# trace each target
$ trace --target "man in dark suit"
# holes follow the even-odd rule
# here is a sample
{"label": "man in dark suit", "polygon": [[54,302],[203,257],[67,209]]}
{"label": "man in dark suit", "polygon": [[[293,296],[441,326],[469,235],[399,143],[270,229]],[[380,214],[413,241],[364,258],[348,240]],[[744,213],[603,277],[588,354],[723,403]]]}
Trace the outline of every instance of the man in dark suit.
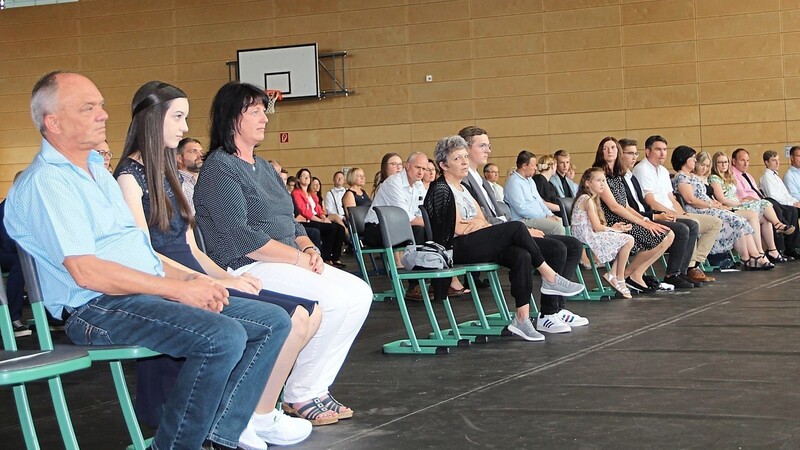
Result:
{"label": "man in dark suit", "polygon": [[627,172],[624,178],[628,204],[644,216],[671,229],[675,237],[668,251],[667,269],[666,267],[664,282],[674,285],[676,289],[684,289],[702,286],[702,281],[696,281],[690,278],[687,274],[697,242],[699,233],[699,225],[697,221],[687,217],[679,217],[672,211],[654,211],[646,201],[637,178],[633,175],[632,170],[638,156],[637,141],[630,139],[619,139],[620,153],[620,162]]}
{"label": "man in dark suit", "polygon": [[[491,145],[486,130],[473,126],[468,126],[459,131],[459,135],[468,143],[468,155],[470,162],[469,174],[462,182],[481,208],[487,220],[492,224],[496,224],[510,220],[510,216],[505,216],[499,211],[490,186],[477,172],[477,168],[485,165],[491,152]],[[529,232],[541,250],[546,262],[559,274],[568,279],[574,277],[583,249],[583,244],[575,238],[570,236],[546,236],[539,230],[529,227]],[[561,317],[568,325],[579,326],[570,322],[571,312],[564,308],[566,299],[557,295]],[[544,293],[541,298],[547,298]]]}

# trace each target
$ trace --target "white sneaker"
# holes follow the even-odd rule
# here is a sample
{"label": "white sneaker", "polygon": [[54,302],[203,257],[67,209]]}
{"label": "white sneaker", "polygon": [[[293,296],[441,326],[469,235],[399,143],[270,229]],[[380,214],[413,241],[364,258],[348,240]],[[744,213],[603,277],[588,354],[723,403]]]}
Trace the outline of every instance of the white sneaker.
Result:
{"label": "white sneaker", "polygon": [[541,332],[548,333],[566,333],[571,332],[571,327],[562,321],[558,314],[552,314],[550,315],[540,315],[536,320],[536,329]]}
{"label": "white sneaker", "polygon": [[301,442],[310,436],[313,427],[310,421],[301,418],[291,417],[286,415],[281,411],[277,409],[266,415],[254,414],[251,420],[256,433],[263,441],[273,445],[291,445]]}
{"label": "white sneaker", "polygon": [[268,450],[268,446],[263,439],[259,437],[254,428],[254,421],[255,413],[249,421],[246,427],[240,436],[238,444],[239,448],[246,450]]}
{"label": "white sneaker", "polygon": [[510,332],[528,341],[544,341],[545,337],[536,330],[530,317],[520,321],[515,316],[511,323],[507,327]]}
{"label": "white sneaker", "polygon": [[580,327],[585,326],[589,324],[589,320],[566,309],[561,309],[558,314],[559,318],[570,327]]}

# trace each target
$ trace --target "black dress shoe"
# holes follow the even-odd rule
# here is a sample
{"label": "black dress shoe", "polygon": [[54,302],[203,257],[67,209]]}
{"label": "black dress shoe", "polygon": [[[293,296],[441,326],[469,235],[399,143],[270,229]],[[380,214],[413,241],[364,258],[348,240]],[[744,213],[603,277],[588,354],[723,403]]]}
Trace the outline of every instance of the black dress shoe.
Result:
{"label": "black dress shoe", "polygon": [[672,275],[664,277],[664,283],[672,284],[676,289],[690,289],[696,287],[695,284],[687,280],[679,275]]}
{"label": "black dress shoe", "polygon": [[791,257],[795,259],[800,259],[800,253],[795,250],[787,250],[783,253],[785,257]]}
{"label": "black dress shoe", "polygon": [[643,275],[643,280],[646,284],[646,285],[654,290],[658,289],[660,285],[660,283],[658,279],[652,276],[648,275]]}
{"label": "black dress shoe", "polygon": [[631,290],[635,290],[643,294],[647,294],[655,292],[655,289],[651,288],[648,286],[644,286],[634,281],[629,277],[625,279],[626,283]]}

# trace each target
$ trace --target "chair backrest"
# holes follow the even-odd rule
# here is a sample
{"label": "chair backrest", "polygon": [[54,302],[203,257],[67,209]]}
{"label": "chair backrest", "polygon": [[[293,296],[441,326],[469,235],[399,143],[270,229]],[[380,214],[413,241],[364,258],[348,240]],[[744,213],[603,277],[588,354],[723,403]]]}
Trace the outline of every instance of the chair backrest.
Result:
{"label": "chair backrest", "polygon": [[681,206],[681,207],[685,209],[686,207],[686,203],[684,199],[680,193],[677,190],[673,193],[676,199]]}
{"label": "chair backrest", "polygon": [[378,217],[379,225],[381,231],[384,248],[393,248],[407,243],[416,244],[414,238],[407,212],[401,208],[393,206],[378,206],[374,208]]}
{"label": "chair backrest", "polygon": [[50,332],[49,325],[43,303],[43,296],[34,258],[26,251],[22,247],[17,246],[28,297],[34,317],[36,332],[41,350],[53,350],[54,346]]}
{"label": "chair backrest", "polygon": [[573,206],[575,198],[571,197],[564,197],[560,198],[559,197],[560,214],[559,214],[565,227],[570,226]]}
{"label": "chair backrest", "polygon": [[365,220],[370,208],[369,206],[352,206],[347,208],[346,212],[347,220],[351,225],[352,229],[360,235],[363,235],[365,226]]}
{"label": "chair backrest", "polygon": [[201,231],[199,227],[196,223],[193,228],[193,232],[198,248],[201,252],[206,253],[206,248],[203,236]]}
{"label": "chair backrest", "polygon": [[2,337],[3,349],[13,351],[17,350],[16,342],[12,325],[11,320],[6,291],[3,283],[0,283],[0,334]]}
{"label": "chair backrest", "polygon": [[423,205],[420,205],[419,208],[421,212],[421,216],[423,220],[424,226],[425,237],[426,241],[432,241],[433,239],[432,229],[431,227],[429,215],[427,211]]}

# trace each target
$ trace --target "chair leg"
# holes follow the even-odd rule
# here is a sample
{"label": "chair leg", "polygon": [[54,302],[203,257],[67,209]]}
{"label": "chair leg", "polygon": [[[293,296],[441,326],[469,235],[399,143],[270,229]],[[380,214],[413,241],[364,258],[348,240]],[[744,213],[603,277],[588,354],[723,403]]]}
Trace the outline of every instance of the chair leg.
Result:
{"label": "chair leg", "polygon": [[60,377],[49,378],[48,382],[55,411],[64,444],[67,450],[77,450],[79,447],[75,434],[67,406]]}
{"label": "chair leg", "polygon": [[110,361],[109,363],[119,401],[129,434],[132,440],[132,447],[136,450],[144,450],[147,446],[136,417],[135,410],[130,397],[121,361]]}
{"label": "chair leg", "polygon": [[27,450],[35,449],[38,450],[40,449],[30,408],[25,386],[23,385],[13,386],[13,389],[17,411]]}

